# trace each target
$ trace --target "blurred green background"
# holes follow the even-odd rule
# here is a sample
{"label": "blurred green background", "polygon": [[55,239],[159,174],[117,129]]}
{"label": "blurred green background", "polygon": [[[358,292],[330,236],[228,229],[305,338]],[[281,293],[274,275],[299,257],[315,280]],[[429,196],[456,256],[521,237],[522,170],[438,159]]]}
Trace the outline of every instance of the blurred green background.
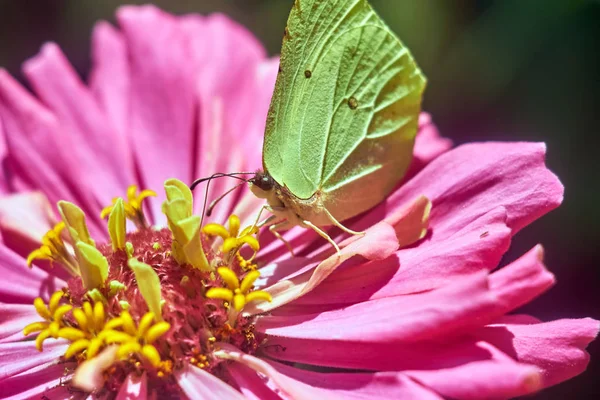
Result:
{"label": "blurred green background", "polygon": [[[470,141],[501,140],[524,140],[545,141],[548,145],[548,165],[561,179],[566,187],[565,201],[562,207],[523,231],[515,239],[506,260],[510,261],[539,242],[545,245],[547,266],[559,277],[557,286],[523,310],[544,319],[591,316],[600,318],[600,281],[598,247],[600,216],[600,196],[598,151],[600,142],[600,2],[589,0],[370,0],[374,7],[409,47],[429,79],[425,105],[444,135],[451,137],[458,144]],[[21,62],[36,53],[44,41],[56,41],[62,47],[84,78],[89,67],[90,32],[95,21],[102,19],[113,21],[114,10],[124,2],[117,0],[0,0],[0,64],[19,78]],[[261,39],[271,55],[278,53],[291,0],[163,0],[152,2],[174,13],[222,11],[245,25]],[[590,348],[593,360],[588,371],[574,380],[540,394],[537,398],[549,399],[576,398],[600,398],[597,381],[600,371],[600,345],[593,343]]]}

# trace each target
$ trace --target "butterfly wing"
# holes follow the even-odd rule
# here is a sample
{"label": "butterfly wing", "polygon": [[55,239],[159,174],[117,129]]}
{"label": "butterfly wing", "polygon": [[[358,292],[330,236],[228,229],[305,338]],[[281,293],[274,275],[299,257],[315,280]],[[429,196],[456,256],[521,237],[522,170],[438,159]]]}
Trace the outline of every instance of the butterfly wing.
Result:
{"label": "butterfly wing", "polygon": [[293,195],[305,200],[320,191],[327,207],[335,217],[341,220],[370,208],[384,198],[404,174],[411,159],[425,79],[407,49],[376,14],[366,0],[296,0],[289,18],[282,46],[280,69],[268,115],[263,151],[263,166],[279,184],[286,186]]}

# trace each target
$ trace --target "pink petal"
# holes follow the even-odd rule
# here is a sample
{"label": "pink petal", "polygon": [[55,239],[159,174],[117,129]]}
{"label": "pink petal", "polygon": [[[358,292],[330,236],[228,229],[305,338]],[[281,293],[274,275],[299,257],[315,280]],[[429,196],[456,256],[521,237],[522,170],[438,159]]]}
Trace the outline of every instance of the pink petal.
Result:
{"label": "pink petal", "polygon": [[493,360],[479,362],[461,363],[443,368],[439,368],[428,370],[406,371],[407,375],[446,398],[473,399],[506,398],[511,398],[536,392],[542,388],[540,371],[533,366],[517,363],[491,346],[484,346],[493,354]]}
{"label": "pink petal", "polygon": [[[196,66],[195,85],[199,99],[198,148],[195,157],[198,161],[194,175],[198,177],[207,176],[216,172],[252,171],[261,167],[261,147],[267,111],[273,88],[277,67],[265,68],[265,50],[250,32],[219,13],[208,17],[188,16],[181,19],[182,27],[190,37],[191,49],[190,62]],[[214,211],[212,219],[223,223],[237,202],[234,195],[225,198]],[[211,182],[210,201],[238,182],[229,179],[221,179]],[[196,202],[196,210],[200,210],[203,202]],[[239,130],[243,125],[243,135]],[[249,193],[246,187],[242,191]]]}
{"label": "pink petal", "polygon": [[[6,146],[6,141],[3,126],[2,127],[1,113],[0,116],[0,161],[4,167],[5,164],[6,166],[8,150]],[[6,172],[0,175],[0,195],[10,191],[9,185],[10,186],[9,178],[6,176]]]}
{"label": "pink petal", "polygon": [[42,192],[29,192],[9,195],[0,198],[0,227],[2,234],[3,242],[23,256],[26,257],[28,253],[39,246],[42,238],[53,226],[58,221],[47,198]]}
{"label": "pink petal", "polygon": [[34,307],[32,304],[8,304],[0,303],[0,342],[9,342],[21,340],[25,338],[23,334],[23,328],[29,324],[41,320]]}
{"label": "pink petal", "polygon": [[362,399],[399,398],[440,399],[436,395],[401,374],[395,373],[330,373],[324,374],[301,370],[273,362],[269,363],[253,356],[241,352],[229,344],[222,344],[220,352],[224,357],[238,362],[268,377],[270,385],[282,398],[309,400],[318,399]]}
{"label": "pink petal", "polygon": [[379,299],[353,305],[336,310],[312,314],[292,316],[265,316],[256,321],[256,329],[269,335],[296,338],[328,340],[341,340],[359,342],[387,342],[396,341],[413,342],[441,336],[449,336],[481,324],[497,307],[498,299],[489,291],[486,274],[479,273],[441,289],[424,293]]}
{"label": "pink petal", "polygon": [[444,240],[426,239],[415,247],[399,250],[393,257],[365,264],[358,264],[338,269],[311,293],[296,300],[292,305],[297,308],[301,305],[323,305],[325,310],[330,305],[350,304],[362,301],[425,291],[445,286],[481,270],[490,270],[496,267],[510,243],[510,230],[505,226],[506,214],[503,208],[498,208],[473,221],[452,236]]}
{"label": "pink petal", "polygon": [[0,381],[0,396],[4,399],[22,400],[27,399],[67,399],[72,398],[71,388],[62,382],[68,382],[70,375],[65,375],[65,371],[75,366],[71,363],[63,363],[57,364],[53,362],[39,365],[39,366],[30,370]]}
{"label": "pink petal", "polygon": [[322,393],[318,398],[361,399],[442,399],[437,394],[401,373],[393,372],[361,373],[321,373],[295,368],[272,361],[268,363],[280,374],[283,374],[290,378],[320,389]]}
{"label": "pink petal", "polygon": [[376,344],[368,343],[359,346],[355,343],[339,341],[320,341],[279,338],[272,338],[263,349],[269,357],[290,361],[335,367],[368,370],[401,371],[429,389],[433,390],[441,395],[453,398],[502,398],[526,394],[541,389],[540,372],[533,366],[518,363],[502,352],[486,343],[471,340],[413,343]]}
{"label": "pink petal", "polygon": [[[117,19],[122,30],[128,52],[131,81],[128,134],[133,147],[144,187],[159,191],[166,179],[175,177],[185,182],[191,182],[193,169],[194,132],[198,110],[194,65],[190,60],[192,53],[190,39],[175,17],[160,10],[152,5],[139,7],[125,6],[120,8],[117,13]],[[161,215],[160,205],[165,196],[161,193],[158,199],[151,203],[154,217]]]}
{"label": "pink petal", "polygon": [[78,366],[73,377],[72,382],[73,386],[88,392],[92,392],[102,387],[105,383],[104,372],[109,367],[115,362],[118,346],[112,345],[106,348],[95,357],[85,361]]}
{"label": "pink petal", "polygon": [[548,387],[562,382],[582,373],[586,368],[589,362],[590,356],[585,350],[588,344],[597,337],[600,326],[600,322],[591,318],[579,319],[565,319],[542,323],[526,315],[503,316],[494,324],[481,329],[474,333],[476,337],[489,342],[520,362],[536,365],[542,370],[543,386]]}
{"label": "pink petal", "polygon": [[56,116],[43,106],[5,71],[0,69],[0,115],[5,132],[9,154],[9,164],[12,173],[18,177],[18,182],[24,182],[31,188],[39,189],[46,194],[52,203],[61,200],[74,201],[89,213],[89,226],[91,234],[97,238],[107,237],[105,224],[100,225],[98,204],[87,190],[81,187],[81,182],[89,181],[89,176],[84,175],[72,156],[76,151],[74,145],[63,130]]}
{"label": "pink petal", "polygon": [[243,400],[244,396],[233,388],[212,374],[194,366],[186,365],[184,369],[175,373],[175,378],[180,387],[187,396],[191,399],[206,400],[210,400],[218,398],[235,400],[238,399]]}
{"label": "pink petal", "polygon": [[[349,239],[346,246],[342,248],[339,255],[335,253],[321,263],[314,269],[288,280],[280,281],[271,287],[264,289],[272,294],[273,302],[251,303],[244,311],[252,315],[274,309],[295,299],[311,291],[337,268],[341,264],[355,255],[359,255],[367,259],[383,259],[390,256],[396,250],[398,245],[396,235],[392,227],[385,222],[381,222],[366,231],[364,236],[356,236]],[[340,247],[346,244],[341,242]]]}
{"label": "pink petal", "polygon": [[[124,136],[118,134],[86,86],[79,79],[76,73],[56,44],[50,43],[43,46],[39,54],[25,63],[23,69],[25,74],[40,98],[58,118],[61,131],[76,150],[69,155],[82,175],[89,178],[78,181],[83,191],[93,194],[98,204],[109,205],[113,197],[125,194],[128,185],[135,183],[131,156]],[[89,210],[98,214],[99,209],[96,207]]]}
{"label": "pink petal", "polygon": [[431,119],[430,114],[422,112],[419,117],[419,129],[416,137],[413,154],[413,160],[409,169],[408,176],[412,176],[433,160],[448,150],[452,147],[452,142],[450,139],[441,137],[437,128]]}
{"label": "pink petal", "polygon": [[[8,282],[12,282],[9,284],[0,285],[0,302],[11,303],[23,303],[31,305],[36,297],[41,297],[47,300],[51,294],[65,286],[65,282],[51,273],[46,272],[36,267],[28,268],[24,259],[20,257],[0,243],[0,275]],[[56,266],[57,270],[61,267]]]}
{"label": "pink petal", "polygon": [[434,203],[429,221],[432,232],[431,240],[447,238],[484,214],[499,207],[505,207],[507,214],[507,224],[514,233],[559,205],[563,197],[563,187],[555,175],[545,167],[545,145],[538,143],[467,143],[440,156],[388,198],[384,203],[350,226],[354,229],[371,224],[384,212],[388,213],[401,207],[416,197],[422,195],[426,196]]}
{"label": "pink petal", "polygon": [[232,363],[227,365],[227,371],[240,389],[245,398],[252,400],[280,400],[283,399],[265,384],[265,379],[256,374],[253,370],[239,363]]}
{"label": "pink petal", "polygon": [[502,315],[528,303],[551,287],[555,282],[554,275],[547,270],[543,263],[543,247],[539,245],[512,263],[492,273],[489,278],[490,289],[495,292],[498,298],[502,299],[502,306],[496,311],[498,315]]}
{"label": "pink petal", "polygon": [[93,64],[90,73],[90,88],[97,102],[111,122],[115,129],[122,137],[126,137],[129,119],[130,87],[130,74],[126,44],[122,34],[107,22],[102,21],[96,24],[92,36],[92,56]]}
{"label": "pink petal", "polygon": [[273,359],[312,365],[363,370],[388,371],[443,369],[451,365],[492,360],[493,356],[488,349],[471,337],[449,338],[441,338],[437,341],[381,343],[375,342],[362,342],[358,346],[355,342],[335,340],[312,340],[270,336],[265,345],[261,347],[261,351],[267,356]]}
{"label": "pink petal", "polygon": [[138,376],[131,372],[127,377],[119,390],[117,395],[116,400],[143,400],[147,398],[147,378],[146,373],[143,373],[142,376]]}
{"label": "pink petal", "polygon": [[42,352],[38,352],[33,341],[29,341],[9,343],[0,343],[0,381],[36,367],[37,366],[54,361],[58,362],[59,357],[63,355],[68,346],[67,341],[49,339],[44,344],[44,348]]}
{"label": "pink petal", "polygon": [[424,196],[419,196],[416,200],[412,202],[406,207],[386,217],[384,220],[394,227],[400,247],[407,247],[420,240],[426,235],[429,222],[429,217],[431,209],[431,202]]}

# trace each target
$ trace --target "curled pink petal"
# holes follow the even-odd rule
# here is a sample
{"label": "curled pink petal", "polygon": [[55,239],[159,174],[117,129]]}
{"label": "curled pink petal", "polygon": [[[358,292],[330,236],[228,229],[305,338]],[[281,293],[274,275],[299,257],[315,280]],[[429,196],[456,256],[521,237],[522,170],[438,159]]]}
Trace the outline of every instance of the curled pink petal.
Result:
{"label": "curled pink petal", "polygon": [[267,311],[276,308],[293,300],[311,291],[337,268],[343,262],[356,255],[369,259],[383,259],[391,255],[398,247],[396,235],[392,227],[385,222],[381,223],[369,229],[364,236],[352,238],[348,241],[348,245],[343,247],[339,255],[335,253],[323,261],[313,270],[285,281],[281,281],[274,285],[263,290],[272,293],[273,301],[249,305],[245,310],[250,315]]}
{"label": "curled pink petal", "polygon": [[491,346],[483,346],[492,352],[493,360],[468,363],[430,370],[407,371],[406,374],[432,390],[434,390],[445,398],[475,399],[496,398],[511,398],[536,392],[542,388],[542,380],[540,370],[533,366],[515,362]]}
{"label": "curled pink petal", "polygon": [[400,250],[393,256],[387,259],[366,264],[361,263],[337,270],[312,292],[294,302],[294,306],[307,305],[315,306],[320,303],[326,309],[333,305],[348,304],[368,300],[425,291],[445,286],[481,270],[491,270],[497,266],[502,256],[509,247],[511,235],[510,230],[505,224],[507,214],[503,208],[498,208],[478,218],[446,240],[425,239],[418,246]]}
{"label": "curled pink petal", "polygon": [[280,400],[283,398],[280,396],[266,384],[265,379],[256,374],[256,372],[248,367],[238,363],[232,363],[226,366],[229,374],[235,382],[244,396],[250,400]]}
{"label": "curled pink petal", "polygon": [[207,400],[218,398],[237,400],[243,400],[244,396],[230,386],[213,375],[197,367],[188,365],[180,371],[176,373],[175,377],[179,385],[183,391],[190,399]]}
{"label": "curled pink petal", "polygon": [[145,400],[148,394],[147,381],[147,376],[145,372],[140,376],[130,373],[127,377],[119,390],[117,395],[116,400]]}
{"label": "curled pink petal", "polygon": [[547,290],[555,283],[555,276],[547,270],[543,263],[543,250],[542,246],[538,245],[517,260],[493,273],[489,276],[490,287],[502,301],[503,305],[497,312],[502,315],[515,309],[529,302],[539,295]]}
{"label": "curled pink petal", "polygon": [[490,343],[497,347],[520,362],[535,365],[542,370],[542,382],[544,387],[551,386],[571,378],[583,372],[589,363],[590,355],[584,350],[587,346],[598,334],[600,323],[590,318],[580,319],[564,319],[544,323],[525,315],[504,316],[492,325],[481,329],[474,333],[477,337]]}
{"label": "curled pink petal", "polygon": [[329,373],[325,374],[297,369],[273,362],[269,363],[260,359],[243,353],[231,345],[223,344],[219,352],[221,356],[238,362],[268,377],[271,383],[272,389],[282,397],[288,399],[309,400],[317,398],[322,399],[363,399],[392,398],[405,398],[440,399],[436,394],[426,389],[402,374],[396,373]]}

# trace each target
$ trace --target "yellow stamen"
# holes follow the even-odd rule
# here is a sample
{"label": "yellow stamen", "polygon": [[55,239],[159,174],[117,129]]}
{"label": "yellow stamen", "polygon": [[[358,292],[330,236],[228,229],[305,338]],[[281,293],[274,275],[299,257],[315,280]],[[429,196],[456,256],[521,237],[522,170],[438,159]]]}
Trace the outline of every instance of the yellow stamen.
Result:
{"label": "yellow stamen", "polygon": [[244,295],[240,293],[236,293],[233,299],[233,303],[235,310],[240,311],[242,310],[246,303],[246,300]]}
{"label": "yellow stamen", "polygon": [[210,288],[206,293],[206,297],[208,298],[217,299],[221,299],[227,301],[231,301],[233,298],[233,293],[230,289],[224,288]]}
{"label": "yellow stamen", "polygon": [[219,267],[217,271],[225,283],[228,288],[218,288],[214,287],[209,289],[205,294],[206,298],[219,299],[229,302],[233,302],[233,306],[236,311],[241,311],[246,304],[252,301],[272,301],[271,295],[267,292],[258,290],[250,292],[253,284],[260,275],[260,271],[251,271],[243,279],[241,285],[236,274],[230,269],[226,267]]}
{"label": "yellow stamen", "polygon": [[68,348],[64,355],[65,358],[68,359],[81,352],[87,349],[90,343],[91,342],[87,339],[79,339],[79,340],[72,342],[70,346]]}
{"label": "yellow stamen", "polygon": [[[138,229],[146,228],[148,225],[143,212],[143,200],[149,197],[156,197],[156,192],[149,190],[143,190],[138,194],[138,187],[135,185],[130,185],[127,190],[127,201],[123,201],[123,209],[125,216],[134,222]],[[104,208],[101,213],[101,218],[106,218],[106,216],[110,215],[117,203],[119,198],[114,198],[112,204]]]}
{"label": "yellow stamen", "polygon": [[129,312],[125,311],[121,313],[120,317],[123,323],[123,324],[124,331],[133,336],[135,336],[136,332],[136,329],[135,324]]}
{"label": "yellow stamen", "polygon": [[157,323],[150,327],[144,336],[146,343],[151,344],[157,339],[166,333],[170,328],[170,324],[164,321],[162,321]]}
{"label": "yellow stamen", "polygon": [[73,307],[70,305],[65,304],[57,308],[53,314],[53,320],[58,321],[62,320],[65,314],[69,312]]}
{"label": "yellow stamen", "polygon": [[35,299],[33,304],[38,314],[44,319],[49,320],[51,319],[51,315],[43,300],[39,297]]}
{"label": "yellow stamen", "polygon": [[260,277],[260,272],[255,270],[248,273],[246,275],[243,279],[241,284],[240,287],[241,292],[244,293],[248,292],[251,288],[256,280]]}
{"label": "yellow stamen", "polygon": [[41,246],[30,253],[27,258],[27,264],[30,268],[35,260],[47,260],[51,262],[58,262],[73,276],[78,276],[78,267],[73,257],[67,249],[61,236],[66,224],[62,221],[61,221],[45,234],[41,241]]}
{"label": "yellow stamen", "polygon": [[56,291],[51,297],[47,306],[41,298],[36,298],[33,303],[34,307],[39,315],[45,321],[34,322],[24,327],[23,332],[25,336],[35,332],[39,332],[36,338],[36,348],[41,352],[43,348],[43,342],[50,337],[56,338],[60,337],[61,330],[65,328],[63,319],[65,315],[72,309],[72,305],[59,305],[60,301],[64,294],[62,291]]}
{"label": "yellow stamen", "polygon": [[[223,239],[223,243],[220,249],[225,253],[232,253],[236,255],[243,269],[251,269],[251,261],[260,248],[258,240],[253,235],[257,233],[258,229],[254,226],[245,227],[240,234],[240,219],[235,215],[231,215],[229,218],[229,229],[222,225],[215,223],[209,223],[203,227],[203,231],[206,235],[213,236],[218,236]],[[240,248],[245,245],[248,245],[254,252],[254,254],[250,260],[245,260],[239,253]]]}
{"label": "yellow stamen", "polygon": [[154,321],[155,317],[154,313],[150,312],[144,315],[140,321],[139,325],[138,326],[138,334],[140,337],[145,336],[145,335],[152,324],[153,320]]}
{"label": "yellow stamen", "polygon": [[34,332],[38,332],[48,328],[49,324],[46,322],[35,322],[27,325],[23,330],[23,334],[26,336]]}
{"label": "yellow stamen", "polygon": [[219,267],[217,270],[218,273],[229,288],[230,290],[234,290],[240,287],[239,281],[237,276],[230,268],[224,267]]}
{"label": "yellow stamen", "polygon": [[73,315],[78,324],[79,328],[85,331],[88,327],[88,320],[85,313],[82,309],[78,308],[77,308],[73,310]]}
{"label": "yellow stamen", "polygon": [[159,366],[161,362],[161,359],[159,354],[155,347],[152,345],[144,345],[141,350],[141,354],[155,367]]}
{"label": "yellow stamen", "polygon": [[50,313],[53,314],[56,310],[62,297],[63,297],[64,293],[63,291],[55,291],[57,292],[53,293],[48,303],[48,308]]}
{"label": "yellow stamen", "polygon": [[204,233],[210,236],[219,236],[225,240],[229,237],[229,233],[227,229],[222,225],[215,223],[208,223],[202,229]]}
{"label": "yellow stamen", "polygon": [[100,302],[96,302],[93,309],[94,318],[95,330],[97,331],[101,331],[104,325],[105,319],[105,312],[103,304]]}
{"label": "yellow stamen", "polygon": [[272,301],[272,297],[270,293],[261,290],[257,290],[249,293],[246,296],[246,302],[248,303],[254,301],[266,301],[270,302]]}
{"label": "yellow stamen", "polygon": [[239,232],[240,225],[240,221],[239,217],[233,214],[229,217],[228,223],[229,221],[229,232],[231,237],[237,237]]}
{"label": "yellow stamen", "polygon": [[35,341],[36,349],[41,352],[43,349],[43,343],[46,339],[50,337],[50,331],[48,330],[44,330],[37,336]]}

